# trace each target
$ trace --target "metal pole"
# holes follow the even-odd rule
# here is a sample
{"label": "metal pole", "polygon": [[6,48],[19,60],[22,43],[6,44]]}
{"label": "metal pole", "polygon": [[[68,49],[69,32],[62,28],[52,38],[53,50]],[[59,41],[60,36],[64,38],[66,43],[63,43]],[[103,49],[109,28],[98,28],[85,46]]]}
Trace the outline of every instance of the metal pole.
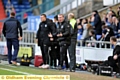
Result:
{"label": "metal pole", "polygon": [[70,11],[72,8],[72,1],[70,4]]}
{"label": "metal pole", "polygon": [[115,1],[113,0],[113,4],[115,4]]}
{"label": "metal pole", "polygon": [[23,20],[25,19],[23,17],[25,12],[24,11],[21,15],[21,24],[25,23],[24,22]]}
{"label": "metal pole", "polygon": [[118,0],[117,1],[117,3],[119,3]]}
{"label": "metal pole", "polygon": [[65,13],[67,13],[67,4],[65,7]]}
{"label": "metal pole", "polygon": [[77,16],[76,14],[76,18],[78,18],[78,0],[76,2],[77,7],[76,12]]}

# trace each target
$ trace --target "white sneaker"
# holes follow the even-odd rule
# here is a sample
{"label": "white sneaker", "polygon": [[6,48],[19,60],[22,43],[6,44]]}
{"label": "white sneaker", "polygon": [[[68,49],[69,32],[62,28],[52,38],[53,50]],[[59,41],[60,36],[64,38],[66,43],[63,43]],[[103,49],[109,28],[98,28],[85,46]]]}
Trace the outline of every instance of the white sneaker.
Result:
{"label": "white sneaker", "polygon": [[47,69],[50,67],[48,64],[47,64],[42,68]]}
{"label": "white sneaker", "polygon": [[39,68],[44,68],[45,66],[45,64],[41,65],[43,66],[39,66]]}

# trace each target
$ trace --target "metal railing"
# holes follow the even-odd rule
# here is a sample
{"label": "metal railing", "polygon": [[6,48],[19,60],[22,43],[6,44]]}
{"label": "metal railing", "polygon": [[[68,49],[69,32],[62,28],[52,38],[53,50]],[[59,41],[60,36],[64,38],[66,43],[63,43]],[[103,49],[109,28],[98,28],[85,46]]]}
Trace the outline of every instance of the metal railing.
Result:
{"label": "metal railing", "polygon": [[[91,47],[91,46],[89,46],[89,45],[92,45],[92,47],[95,47],[95,48],[112,48],[112,45],[110,44],[110,42],[107,42],[107,41],[89,41],[87,40],[87,41],[85,41],[85,45],[84,45],[85,47]],[[35,39],[36,39],[36,32],[33,32],[33,31],[23,31],[23,38],[22,41],[19,42],[27,44],[30,43],[30,44],[34,44],[35,43]],[[77,45],[79,44],[79,46],[83,47],[83,40],[79,40],[77,41],[78,44]],[[2,41],[5,41],[6,40],[5,37],[3,35],[1,36],[2,37]],[[103,47],[104,44],[104,47]],[[109,44],[109,47],[108,47]],[[88,44],[90,44],[88,45]],[[93,44],[94,44],[94,45]]]}
{"label": "metal railing", "polygon": [[[26,43],[24,44],[29,43],[35,43],[36,33],[32,31],[23,31],[23,39],[19,42]],[[5,41],[6,40],[3,34],[1,36],[2,40],[0,41]]]}
{"label": "metal railing", "polygon": [[104,49],[108,48],[106,49],[112,49],[113,47],[113,46],[110,42],[106,41],[88,41],[90,40],[85,41],[85,45],[83,45],[83,40],[79,40],[78,42],[77,40],[77,47],[79,45],[81,47],[87,47],[100,48],[106,48]]}

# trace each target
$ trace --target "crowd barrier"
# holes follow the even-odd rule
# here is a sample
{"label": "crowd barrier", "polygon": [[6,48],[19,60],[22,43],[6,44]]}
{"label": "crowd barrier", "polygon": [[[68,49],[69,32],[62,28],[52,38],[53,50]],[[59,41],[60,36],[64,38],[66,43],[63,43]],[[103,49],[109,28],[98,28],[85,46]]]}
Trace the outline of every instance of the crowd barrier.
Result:
{"label": "crowd barrier", "polygon": [[112,56],[112,53],[113,49],[108,49],[100,48],[86,47],[77,47],[76,50],[76,63],[80,64],[85,63],[85,60],[92,61],[103,61],[107,60],[108,56]]}

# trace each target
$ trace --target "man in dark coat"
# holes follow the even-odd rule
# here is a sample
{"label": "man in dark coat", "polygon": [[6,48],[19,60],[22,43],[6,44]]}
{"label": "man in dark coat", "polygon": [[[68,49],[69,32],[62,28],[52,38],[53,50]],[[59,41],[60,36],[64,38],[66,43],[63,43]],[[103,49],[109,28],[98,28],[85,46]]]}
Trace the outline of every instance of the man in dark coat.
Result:
{"label": "man in dark coat", "polygon": [[42,53],[43,63],[43,65],[39,67],[41,68],[49,68],[49,60],[48,49],[50,45],[50,37],[49,39],[48,35],[54,33],[55,31],[55,29],[53,25],[49,19],[47,19],[45,14],[43,14],[39,17],[41,18],[41,23],[39,24],[39,28],[37,32],[36,38],[38,43],[38,47],[39,45]]}
{"label": "man in dark coat", "polygon": [[[16,63],[17,59],[17,57],[19,49],[19,40],[22,40],[22,28],[20,22],[15,18],[15,14],[13,11],[10,15],[10,19],[8,19],[8,20],[4,22],[3,31],[2,31],[5,37],[6,37],[8,52],[8,60],[9,64],[12,64],[17,65],[17,61]],[[12,53],[12,46],[13,44],[14,51],[13,55]],[[19,37],[19,33],[20,31],[20,35]]]}
{"label": "man in dark coat", "polygon": [[116,42],[118,41],[117,40],[114,36],[110,38],[111,45],[112,43],[114,45],[113,56],[110,56],[108,57],[109,65],[114,68],[112,69],[120,74],[120,44]]}
{"label": "man in dark coat", "polygon": [[63,65],[63,63],[65,60],[66,68],[68,68],[68,64],[67,55],[67,51],[68,47],[70,44],[70,27],[68,23],[69,22],[66,22],[63,14],[59,14],[58,17],[58,25],[57,29],[56,34],[52,35],[56,37],[57,37],[57,41],[59,42],[60,50],[60,61],[59,68],[57,69],[62,69]]}
{"label": "man in dark coat", "polygon": [[94,27],[95,31],[96,36],[97,35],[101,35],[102,33],[102,24],[101,19],[97,11],[95,11],[97,10],[93,11],[94,19],[93,23],[94,21],[94,25],[93,25],[95,28]]}

